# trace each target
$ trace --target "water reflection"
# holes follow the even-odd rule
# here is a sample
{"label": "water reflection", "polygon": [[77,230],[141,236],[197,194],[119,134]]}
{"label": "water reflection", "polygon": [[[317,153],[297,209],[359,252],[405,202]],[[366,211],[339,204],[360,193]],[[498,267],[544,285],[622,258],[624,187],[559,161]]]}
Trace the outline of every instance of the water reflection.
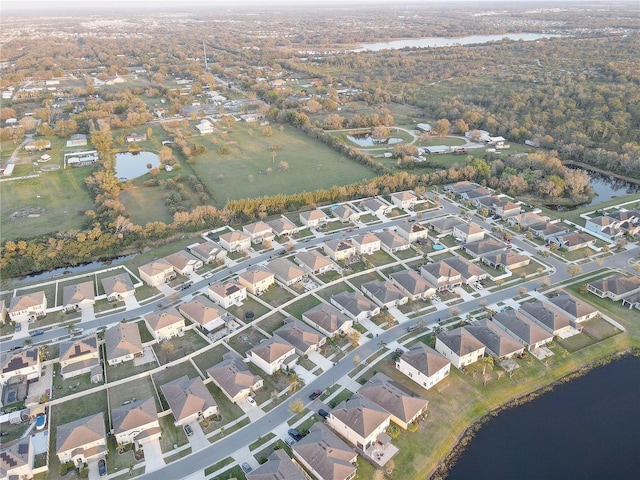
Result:
{"label": "water reflection", "polygon": [[116,154],[116,177],[121,180],[127,180],[139,177],[147,173],[152,168],[158,167],[160,163],[159,157],[154,152],[142,151],[140,152],[128,152]]}
{"label": "water reflection", "polygon": [[368,133],[359,134],[347,135],[347,139],[352,142],[362,147],[381,146],[397,144],[402,142],[404,140],[402,138],[394,137],[379,139],[373,137]]}

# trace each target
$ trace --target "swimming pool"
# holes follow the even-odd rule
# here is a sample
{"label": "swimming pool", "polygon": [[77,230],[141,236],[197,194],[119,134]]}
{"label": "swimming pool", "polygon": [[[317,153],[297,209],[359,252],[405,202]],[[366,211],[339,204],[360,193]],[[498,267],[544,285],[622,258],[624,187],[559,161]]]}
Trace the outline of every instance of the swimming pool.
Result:
{"label": "swimming pool", "polygon": [[45,427],[46,423],[46,415],[39,415],[36,420],[36,428],[37,430],[41,430]]}
{"label": "swimming pool", "polygon": [[433,246],[433,250],[439,251],[444,249],[445,247],[442,245],[438,244],[434,244]]}

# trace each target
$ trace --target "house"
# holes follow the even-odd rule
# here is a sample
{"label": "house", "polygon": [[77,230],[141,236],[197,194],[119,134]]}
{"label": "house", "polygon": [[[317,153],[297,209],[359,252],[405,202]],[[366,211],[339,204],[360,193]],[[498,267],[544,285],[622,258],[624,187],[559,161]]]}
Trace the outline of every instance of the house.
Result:
{"label": "house", "polygon": [[590,304],[564,292],[562,292],[547,300],[552,304],[559,309],[570,316],[575,323],[580,323],[595,318],[601,313]]}
{"label": "house", "polygon": [[73,462],[76,466],[80,466],[84,463],[90,460],[96,460],[106,456],[108,451],[107,444],[104,413],[100,412],[65,424],[59,425],[56,432],[56,454],[61,463]]}
{"label": "house", "polygon": [[104,334],[104,338],[106,357],[109,365],[116,365],[123,362],[133,360],[133,357],[143,356],[143,348],[137,323],[126,323],[120,322],[117,325],[106,330]]}
{"label": "house", "polygon": [[111,409],[112,425],[112,431],[118,444],[125,444],[136,443],[136,448],[141,448],[141,445],[152,442],[160,437],[161,433],[155,401],[153,397],[148,398],[135,401],[129,404],[115,407]]}
{"label": "house", "polygon": [[585,223],[585,228],[586,230],[606,239],[610,240],[622,236],[624,233],[620,226],[620,222],[608,216],[599,216],[601,217],[588,218]]}
{"label": "house", "polygon": [[350,222],[354,222],[359,220],[361,214],[353,209],[349,205],[343,204],[331,208],[331,211],[334,216],[344,223]]}
{"label": "house", "polygon": [[357,250],[351,239],[338,239],[334,240],[331,240],[324,243],[324,252],[331,258],[335,261],[347,260],[356,254]]}
{"label": "house", "polygon": [[414,222],[405,221],[397,225],[397,233],[411,243],[424,239],[428,239],[428,229],[424,226],[419,223]]}
{"label": "house", "polygon": [[479,185],[475,183],[468,181],[461,181],[453,184],[449,184],[444,186],[445,191],[451,192],[455,195],[459,195],[467,191],[470,191],[474,189],[479,187]]}
{"label": "house", "polygon": [[495,269],[504,269],[513,270],[530,264],[530,257],[525,255],[519,254],[511,250],[506,251],[482,255],[481,260],[483,263]]}
{"label": "house", "polygon": [[492,190],[484,187],[479,187],[473,189],[469,191],[462,192],[459,196],[463,199],[473,203],[476,200],[485,197],[492,196]]}
{"label": "house", "polygon": [[464,243],[470,243],[482,240],[484,237],[484,229],[475,223],[471,222],[472,223],[464,223],[458,224],[453,226],[452,231],[453,236],[457,239],[459,239]]}
{"label": "house", "polygon": [[386,281],[372,280],[361,285],[361,290],[378,304],[382,307],[393,307],[405,304],[408,302],[408,296],[404,293],[390,281]]}
{"label": "house", "polygon": [[0,479],[7,480],[30,479],[34,477],[32,467],[34,463],[34,450],[31,446],[30,436],[28,438],[11,443],[9,447],[0,452]]}
{"label": "house", "polygon": [[390,423],[391,418],[391,414],[383,408],[367,398],[356,393],[353,397],[346,401],[341,402],[338,406],[329,412],[329,415],[326,420],[329,427],[357,448],[364,451],[378,442],[378,436],[384,434]]}
{"label": "house", "polygon": [[456,216],[449,216],[447,217],[439,218],[432,220],[428,223],[429,227],[435,231],[439,236],[453,234],[453,227],[465,223],[462,219]]}
{"label": "house", "polygon": [[568,251],[572,251],[584,248],[593,247],[595,246],[596,238],[589,235],[578,232],[572,232],[562,235],[558,235],[550,238],[550,242],[556,244],[559,248],[564,248]]}
{"label": "house", "polygon": [[524,346],[505,331],[496,326],[493,322],[484,319],[476,323],[464,327],[468,333],[472,335],[486,347],[485,351],[500,360],[513,357],[513,356],[522,354],[524,350]]}
{"label": "house", "polygon": [[550,217],[537,214],[533,212],[525,212],[518,215],[512,216],[507,219],[507,223],[512,226],[516,226],[520,227],[523,231],[533,226],[546,225],[550,221]]}
{"label": "house", "polygon": [[290,365],[292,361],[295,361],[295,347],[286,342],[273,338],[250,349],[247,353],[247,359],[270,376],[282,368]]}
{"label": "house", "polygon": [[406,239],[397,234],[395,231],[390,230],[386,230],[375,234],[381,243],[381,249],[386,252],[391,254],[400,251],[409,249],[411,246],[410,242]]}
{"label": "house", "polygon": [[134,132],[126,136],[126,142],[129,143],[135,143],[142,142],[147,140],[147,135],[145,134],[139,134]]}
{"label": "house", "polygon": [[203,261],[184,250],[180,250],[163,258],[172,265],[175,272],[179,274],[187,276],[203,267]]}
{"label": "house", "polygon": [[194,246],[188,247],[193,255],[203,260],[207,264],[218,262],[223,262],[227,256],[227,251],[222,248],[218,243],[207,241]]}
{"label": "house", "polygon": [[211,300],[219,304],[224,308],[228,308],[234,305],[241,305],[243,301],[247,298],[247,288],[239,283],[235,282],[228,282],[223,284],[216,283],[208,287],[208,295]]}
{"label": "house", "polygon": [[39,291],[31,293],[17,296],[11,298],[8,311],[9,317],[11,321],[18,322],[27,320],[30,321],[34,321],[39,317],[46,316],[47,303],[47,299],[44,291]]}
{"label": "house", "polygon": [[155,287],[174,280],[176,276],[173,265],[165,259],[157,259],[138,267],[138,272],[141,279],[149,285]]}
{"label": "house", "polygon": [[284,320],[285,324],[273,332],[274,338],[284,344],[289,344],[294,346],[297,354],[301,356],[307,355],[312,352],[317,351],[321,346],[325,344],[326,337],[310,327],[306,324],[292,317],[289,317]]}
{"label": "house", "polygon": [[279,257],[273,260],[267,264],[266,268],[275,276],[276,280],[286,286],[290,286],[298,282],[307,276],[306,272],[288,259]]}
{"label": "house", "polygon": [[446,264],[461,274],[461,276],[467,285],[472,285],[480,281],[485,279],[488,275],[486,271],[480,267],[462,257],[452,257],[442,260],[441,262]]}
{"label": "house", "polygon": [[38,351],[37,347],[22,350],[15,353],[9,352],[3,354],[0,361],[2,366],[0,373],[0,384],[5,385],[16,382],[12,380],[15,377],[22,377],[26,381],[40,378],[42,370],[41,360]]}
{"label": "house", "polygon": [[512,217],[521,213],[521,207],[517,204],[508,200],[499,200],[501,201],[494,202],[492,207],[492,211],[502,219],[504,220],[508,218]]}
{"label": "house", "polygon": [[198,131],[200,135],[204,135],[211,134],[214,132],[214,128],[211,122],[210,122],[206,119],[202,119],[199,123],[195,125],[195,127]]}
{"label": "house", "polygon": [[334,306],[322,303],[306,311],[302,315],[302,319],[316,328],[327,336],[332,337],[338,334],[346,334],[352,329],[353,321],[334,307]]}
{"label": "house", "polygon": [[514,309],[509,311],[497,313],[492,317],[495,325],[511,335],[517,340],[521,342],[530,351],[543,346],[553,341],[554,335]]}
{"label": "house", "polygon": [[560,223],[548,222],[544,224],[538,224],[530,226],[528,230],[532,232],[535,237],[541,238],[546,241],[550,241],[552,238],[560,236],[565,234],[569,231],[569,227],[564,224]]}
{"label": "house", "polygon": [[429,124],[427,123],[420,123],[416,125],[416,130],[427,133],[432,131],[432,126]]}
{"label": "house", "polygon": [[442,291],[447,290],[452,291],[453,289],[461,286],[463,281],[462,274],[443,261],[426,264],[421,267],[420,274],[431,284],[435,286],[438,291]]}
{"label": "house", "polygon": [[80,309],[81,310],[93,306],[95,303],[95,290],[93,281],[89,281],[71,285],[67,285],[63,287],[63,307],[64,311],[69,312]]}
{"label": "house", "polygon": [[519,311],[528,318],[532,320],[555,335],[559,335],[572,330],[571,321],[568,315],[538,300],[531,302],[526,302],[521,304]]}
{"label": "house", "polygon": [[418,200],[416,195],[409,191],[403,191],[401,192],[397,192],[390,195],[391,200],[393,204],[402,209],[409,210],[414,208]]}
{"label": "house", "polygon": [[245,287],[251,293],[255,295],[260,295],[264,292],[269,289],[270,286],[275,284],[275,275],[269,271],[259,267],[252,267],[238,276],[239,283]]}
{"label": "house", "polygon": [[362,203],[362,208],[367,210],[371,212],[375,215],[383,215],[389,212],[392,208],[391,206],[383,202],[377,198],[367,198]]}
{"label": "house", "polygon": [[406,390],[399,384],[394,381],[383,373],[378,372],[366,383],[358,390],[358,394],[370,400],[391,414],[391,420],[396,424],[402,428],[407,429],[408,425],[413,422],[426,413],[428,401]]}
{"label": "house", "polygon": [[380,313],[380,307],[368,299],[361,292],[342,292],[335,295],[332,295],[330,299],[331,303],[356,322],[360,322],[364,320]]}
{"label": "house", "polygon": [[171,307],[162,312],[157,312],[155,311],[144,316],[144,320],[155,340],[159,342],[166,339],[181,335],[184,330],[185,326],[184,318],[180,314],[178,310],[174,307]]}
{"label": "house", "polygon": [[133,297],[135,294],[135,288],[128,274],[127,273],[123,273],[101,279],[101,283],[105,292],[108,301],[112,302],[115,301],[122,301],[126,298]]}
{"label": "house", "polygon": [[597,280],[587,283],[588,291],[602,298],[609,298],[613,301],[619,301],[627,297],[640,292],[640,277],[629,275],[619,274],[599,280]]}
{"label": "house", "polygon": [[245,475],[247,480],[307,480],[307,477],[295,465],[283,449],[273,451],[267,458],[267,461],[251,472]]}
{"label": "house", "polygon": [[74,340],[66,341],[60,343],[59,353],[60,373],[64,380],[87,373],[91,373],[92,380],[101,381],[103,376],[97,335],[93,334],[86,337]]}
{"label": "house", "polygon": [[258,221],[244,226],[242,231],[251,238],[251,243],[255,244],[259,244],[266,240],[267,241],[273,240],[274,236],[272,228],[270,225],[262,221]]}
{"label": "house", "polygon": [[449,331],[443,331],[437,335],[436,340],[435,350],[449,359],[454,366],[461,370],[463,367],[474,363],[484,356],[485,350],[485,346],[465,329],[467,327],[459,327]]}
{"label": "house", "polygon": [[436,288],[423,277],[414,270],[403,270],[390,275],[391,279],[400,290],[402,292],[407,295],[410,301],[414,301],[422,299],[427,299],[436,293]]}
{"label": "house", "polygon": [[640,310],[640,292],[639,294],[635,294],[625,297],[622,301],[622,305],[626,308],[632,309],[633,308]]}
{"label": "house", "polygon": [[210,332],[226,325],[228,313],[205,297],[201,296],[197,296],[192,300],[188,302],[184,302],[178,307],[178,311],[187,319],[199,325],[203,328]]}
{"label": "house", "polygon": [[477,257],[498,251],[506,248],[507,244],[503,242],[497,240],[491,237],[470,243],[467,243],[462,246],[462,249],[466,252],[475,257]]}
{"label": "house", "polygon": [[83,134],[74,134],[69,137],[69,139],[66,143],[66,148],[81,146],[86,146],[87,144],[87,135]]}
{"label": "house", "polygon": [[402,373],[407,376],[421,387],[428,390],[449,375],[451,363],[451,361],[431,348],[424,344],[419,342],[401,355],[396,361],[396,368]]}
{"label": "house", "polygon": [[352,241],[357,253],[361,255],[365,254],[370,255],[381,249],[381,242],[379,238],[372,233],[368,232],[367,233],[353,237]]}
{"label": "house", "polygon": [[318,209],[300,213],[299,216],[301,222],[305,227],[310,228],[316,228],[321,225],[325,224],[328,220],[327,215],[321,210]]}
{"label": "house", "polygon": [[321,422],[316,422],[311,427],[308,434],[295,444],[292,448],[294,458],[317,480],[351,480],[356,477],[357,467],[357,453]]}
{"label": "house", "polygon": [[274,220],[267,222],[273,233],[281,237],[286,237],[298,232],[299,227],[285,217],[281,217]]}
{"label": "house", "polygon": [[329,259],[316,250],[304,251],[299,252],[295,255],[295,259],[303,269],[314,275],[319,275],[327,272],[335,268],[335,264]]}
{"label": "house", "polygon": [[251,249],[251,236],[242,232],[238,231],[232,231],[219,236],[219,242],[222,247],[229,252],[243,251]]}
{"label": "house", "polygon": [[254,374],[240,356],[233,352],[228,352],[223,355],[223,361],[212,367],[207,370],[207,374],[226,396],[228,398],[235,403],[249,395],[263,386],[263,378]]}
{"label": "house", "polygon": [[218,413],[218,405],[200,377],[196,377],[192,379],[185,375],[159,387],[174,417],[176,426],[182,426],[189,423],[202,420]]}

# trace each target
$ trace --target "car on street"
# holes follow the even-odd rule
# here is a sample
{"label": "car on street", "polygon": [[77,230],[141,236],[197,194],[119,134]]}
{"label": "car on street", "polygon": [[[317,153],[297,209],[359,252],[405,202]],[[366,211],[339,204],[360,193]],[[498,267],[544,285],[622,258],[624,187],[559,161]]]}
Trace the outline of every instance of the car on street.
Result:
{"label": "car on street", "polygon": [[185,426],[184,424],[184,430],[187,436],[192,436],[194,432],[193,431],[192,427],[190,425],[186,424]]}
{"label": "car on street", "polygon": [[44,334],[44,330],[40,329],[38,329],[31,332],[30,331],[30,335],[31,337],[38,336]]}
{"label": "car on street", "polygon": [[106,475],[107,472],[106,467],[106,463],[104,459],[100,459],[98,463],[98,468],[99,476],[103,476]]}
{"label": "car on street", "polygon": [[329,413],[323,409],[321,409],[318,411],[318,415],[325,419],[329,416]]}
{"label": "car on street", "polygon": [[14,351],[19,350],[23,347],[20,345],[16,345],[12,346],[9,350],[10,351]]}
{"label": "car on street", "polygon": [[288,430],[288,433],[294,440],[299,441],[302,439],[302,435],[295,429],[294,430],[293,428]]}
{"label": "car on street", "polygon": [[254,398],[250,396],[249,395],[246,399],[250,406],[255,407],[257,405]]}
{"label": "car on street", "polygon": [[320,396],[323,392],[323,391],[319,389],[320,390],[316,390],[309,395],[309,399],[311,400],[314,400]]}
{"label": "car on street", "polygon": [[252,467],[246,462],[243,462],[241,465],[241,467],[244,472],[245,473],[249,473],[252,471]]}

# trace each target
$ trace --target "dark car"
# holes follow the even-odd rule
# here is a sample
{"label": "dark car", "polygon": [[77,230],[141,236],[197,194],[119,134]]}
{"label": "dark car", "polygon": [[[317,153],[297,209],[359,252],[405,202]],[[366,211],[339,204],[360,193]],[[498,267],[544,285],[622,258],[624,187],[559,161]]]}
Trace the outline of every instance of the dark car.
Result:
{"label": "dark car", "polygon": [[323,409],[321,409],[318,411],[318,415],[325,419],[329,416],[329,413]]}
{"label": "dark car", "polygon": [[106,475],[107,472],[106,467],[106,463],[104,459],[100,459],[98,463],[98,465],[99,475],[102,476]]}
{"label": "dark car", "polygon": [[289,428],[288,433],[294,440],[299,441],[302,439],[302,435],[295,429],[290,429]]}
{"label": "dark car", "polygon": [[23,347],[20,345],[15,345],[13,346],[8,350],[11,351],[19,350]]}
{"label": "dark car", "polygon": [[32,337],[44,334],[45,333],[44,330],[40,329],[38,329],[31,332],[30,335]]}
{"label": "dark car", "polygon": [[309,397],[310,400],[314,400],[320,396],[323,392],[322,390],[316,390],[310,394]]}
{"label": "dark car", "polygon": [[192,436],[194,432],[193,431],[192,427],[190,425],[186,424],[185,426],[184,424],[184,430],[187,436]]}

